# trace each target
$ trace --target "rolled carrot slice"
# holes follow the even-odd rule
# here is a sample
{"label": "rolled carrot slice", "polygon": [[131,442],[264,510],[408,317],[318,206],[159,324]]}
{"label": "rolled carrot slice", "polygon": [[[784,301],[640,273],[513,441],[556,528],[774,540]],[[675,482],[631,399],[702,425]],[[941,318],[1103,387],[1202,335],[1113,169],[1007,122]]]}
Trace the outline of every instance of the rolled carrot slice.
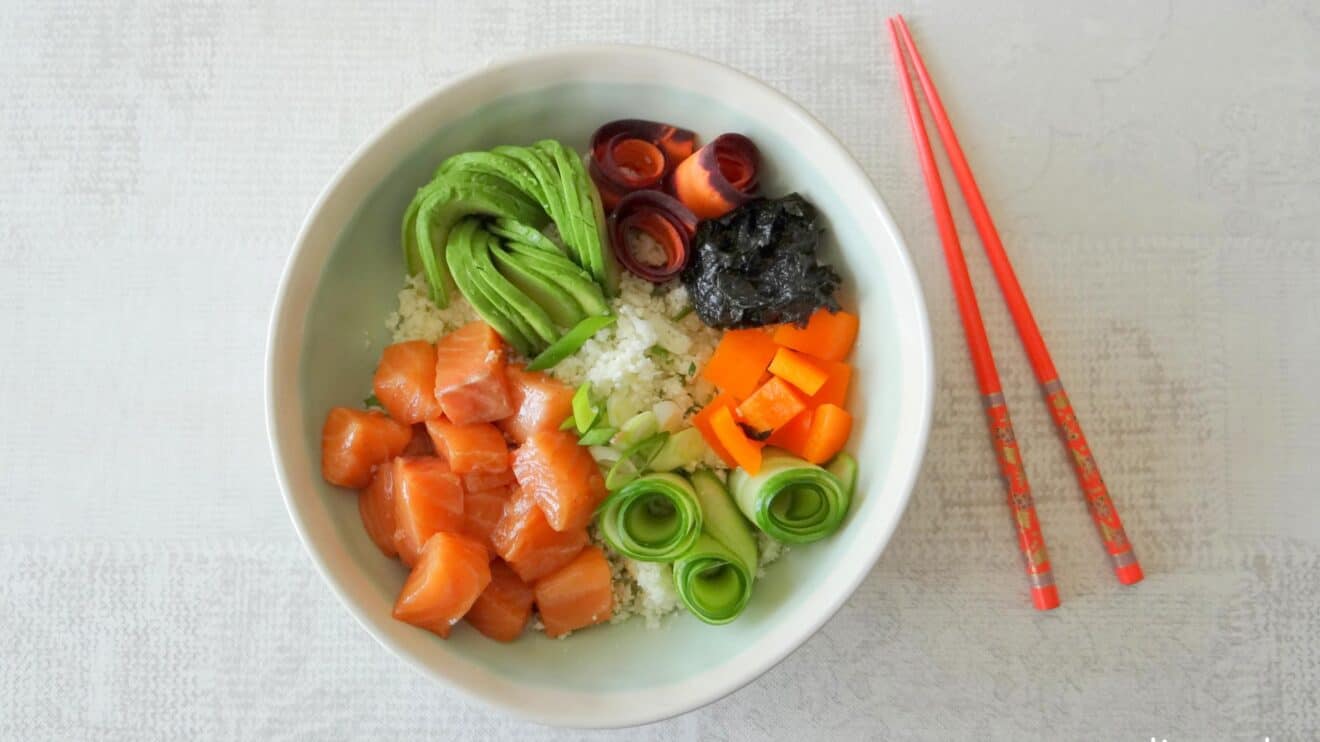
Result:
{"label": "rolled carrot slice", "polygon": [[695,152],[695,132],[659,122],[635,119],[624,119],[606,123],[594,133],[590,144],[591,156],[588,170],[600,193],[606,211],[612,211],[626,194],[637,190],[658,188],[679,163]]}
{"label": "rolled carrot slice", "polygon": [[613,249],[620,262],[631,272],[653,283],[661,283],[677,275],[687,265],[691,237],[695,234],[697,219],[687,207],[672,197],[655,190],[642,190],[628,194],[620,200],[610,219],[611,241]]}
{"label": "rolled carrot slice", "polygon": [[672,184],[676,196],[699,218],[708,219],[722,216],[755,196],[758,186],[759,152],[751,140],[739,134],[727,133],[716,138],[678,165],[674,172]]}

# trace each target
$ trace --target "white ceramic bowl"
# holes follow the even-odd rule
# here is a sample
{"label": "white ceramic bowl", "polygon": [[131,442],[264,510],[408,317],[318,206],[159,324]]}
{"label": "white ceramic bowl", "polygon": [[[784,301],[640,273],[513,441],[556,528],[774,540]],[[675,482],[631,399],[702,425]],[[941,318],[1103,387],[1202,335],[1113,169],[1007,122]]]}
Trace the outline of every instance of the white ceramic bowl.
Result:
{"label": "white ceramic bowl", "polygon": [[[750,682],[804,642],[845,602],[875,563],[900,518],[919,468],[930,421],[933,383],[931,341],[920,289],[901,236],[869,179],[836,139],[804,110],[756,79],[706,59],[649,47],[581,46],[524,55],[455,79],[394,118],[356,152],[321,194],[297,237],[276,298],[268,340],[267,415],[275,466],[290,515],[314,562],[353,616],[385,647],[420,671],[488,704],[539,723],[586,727],[624,726],[652,721],[698,708]],[[850,408],[857,419],[850,447],[862,464],[858,494],[842,530],[825,541],[792,549],[757,582],[749,609],[733,624],[711,628],[682,613],[650,631],[638,620],[581,631],[561,642],[530,634],[512,644],[500,644],[460,628],[448,641],[391,619],[389,609],[406,572],[371,546],[358,520],[355,496],[325,484],[319,476],[319,429],[329,406],[361,404],[380,348],[389,342],[384,322],[403,280],[397,225],[411,195],[443,157],[453,152],[555,136],[580,149],[597,125],[624,116],[658,120],[693,128],[706,140],[723,131],[740,131],[755,140],[764,156],[763,192],[777,196],[796,189],[818,206],[829,226],[824,254],[846,277],[842,301],[862,316]]]}

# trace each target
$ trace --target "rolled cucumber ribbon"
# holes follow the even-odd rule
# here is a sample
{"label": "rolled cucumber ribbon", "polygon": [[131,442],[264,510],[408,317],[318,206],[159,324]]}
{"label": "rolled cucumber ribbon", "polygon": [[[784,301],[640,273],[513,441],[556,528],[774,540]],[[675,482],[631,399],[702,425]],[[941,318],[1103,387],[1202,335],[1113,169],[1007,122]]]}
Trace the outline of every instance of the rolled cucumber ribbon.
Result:
{"label": "rolled cucumber ribbon", "polygon": [[667,473],[655,473],[638,477],[610,495],[602,505],[598,522],[602,535],[614,550],[623,555],[639,561],[668,562],[675,560],[693,546],[702,531],[703,513],[693,486],[682,477]]}
{"label": "rolled cucumber ribbon", "polygon": [[[788,543],[809,543],[820,539],[836,531],[848,511],[852,493],[851,476],[837,474],[778,449],[766,448],[760,472],[754,476],[739,468],[730,474],[730,488],[740,511],[760,529],[777,540]],[[855,471],[855,464],[848,454],[840,454],[830,467],[837,472]]]}
{"label": "rolled cucumber ribbon", "polygon": [[729,623],[740,614],[750,600],[755,566],[748,567],[733,551],[703,532],[688,552],[673,564],[674,579],[678,596],[691,613],[704,622],[717,625]]}
{"label": "rolled cucumber ribbon", "polygon": [[705,519],[702,532],[695,542],[673,565],[674,580],[679,598],[692,614],[704,622],[717,625],[730,622],[742,612],[750,599],[757,566],[757,549],[751,528],[738,510],[724,486],[712,473],[703,470],[694,474],[692,480]]}

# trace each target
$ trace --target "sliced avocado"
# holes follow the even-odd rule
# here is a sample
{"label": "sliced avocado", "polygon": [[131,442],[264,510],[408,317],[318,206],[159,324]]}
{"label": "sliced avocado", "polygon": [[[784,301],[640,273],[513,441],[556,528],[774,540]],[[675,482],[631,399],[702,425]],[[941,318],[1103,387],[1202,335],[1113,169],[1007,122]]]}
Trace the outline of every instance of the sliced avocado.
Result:
{"label": "sliced avocado", "polygon": [[571,231],[575,240],[574,245],[584,268],[589,268],[593,276],[611,296],[617,293],[619,276],[617,263],[611,250],[605,232],[605,217],[598,193],[577,153],[556,140],[543,140],[533,145],[554,159],[561,173],[561,182],[567,200],[576,195],[576,203],[570,205],[572,225],[566,230],[565,224],[556,222],[562,232]]}
{"label": "sliced avocado", "polygon": [[404,246],[410,271],[419,263],[430,285],[432,300],[440,307],[447,306],[449,289],[452,285],[451,276],[445,276],[444,263],[436,253],[438,247],[443,248],[447,243],[448,233],[462,217],[472,214],[483,214],[508,217],[534,225],[545,223],[547,216],[541,207],[503,179],[481,173],[463,172],[445,176],[426,188],[415,212],[410,208],[409,212],[415,223],[413,240],[404,239]]}
{"label": "sliced avocado", "polygon": [[552,281],[574,298],[587,314],[596,315],[610,315],[610,307],[603,294],[600,286],[587,274],[570,261],[555,253],[550,253],[515,242],[509,242],[504,246],[528,270],[536,272],[546,279]]}
{"label": "sliced avocado", "polygon": [[462,173],[480,173],[500,178],[508,182],[512,186],[536,201],[548,214],[550,210],[544,190],[533,172],[518,160],[498,152],[475,151],[462,153],[447,158],[437,169],[435,175],[437,177]]}
{"label": "sliced avocado", "polygon": [[510,241],[515,241],[553,253],[565,256],[565,249],[540,231],[520,222],[504,218],[498,218],[487,226],[489,231]]}
{"label": "sliced avocado", "polygon": [[566,211],[565,198],[556,168],[537,151],[531,148],[505,145],[497,147],[490,151],[517,161],[533,174],[546,201],[546,210],[551,220],[558,224],[564,220]]}
{"label": "sliced avocado", "polygon": [[576,262],[594,275],[591,254],[587,241],[587,232],[584,228],[583,221],[584,200],[577,191],[577,184],[572,172],[571,157],[566,157],[560,144],[553,140],[543,140],[533,144],[533,149],[540,154],[547,167],[555,173],[555,186],[563,195],[565,209],[561,220],[556,218],[555,222],[564,240],[568,244]]}
{"label": "sliced avocado", "polygon": [[481,228],[479,220],[472,218],[461,220],[449,233],[445,256],[450,273],[454,276],[459,289],[471,303],[478,314],[520,353],[530,356],[533,345],[531,341],[514,322],[503,309],[504,305],[497,297],[490,294],[486,286],[478,280],[476,271],[472,267],[473,260],[472,247],[474,238]]}
{"label": "sliced avocado", "polygon": [[586,312],[572,295],[552,280],[534,270],[528,269],[519,258],[513,256],[502,247],[492,247],[489,253],[496,268],[508,281],[522,291],[548,314],[555,324],[562,328],[570,328],[587,316]]}
{"label": "sliced avocado", "polygon": [[519,324],[538,351],[557,340],[560,334],[553,321],[546,311],[500,273],[494,266],[491,255],[492,247],[497,245],[497,238],[483,229],[474,234],[472,251],[473,261],[471,268],[475,271],[478,281],[482,282],[502,300],[508,305],[507,315]]}
{"label": "sliced avocado", "polygon": [[405,264],[409,275],[414,275],[423,271],[416,245],[416,219],[421,203],[429,196],[437,191],[443,184],[432,181],[417,191],[405,212],[402,225],[401,236],[401,242],[404,250]]}

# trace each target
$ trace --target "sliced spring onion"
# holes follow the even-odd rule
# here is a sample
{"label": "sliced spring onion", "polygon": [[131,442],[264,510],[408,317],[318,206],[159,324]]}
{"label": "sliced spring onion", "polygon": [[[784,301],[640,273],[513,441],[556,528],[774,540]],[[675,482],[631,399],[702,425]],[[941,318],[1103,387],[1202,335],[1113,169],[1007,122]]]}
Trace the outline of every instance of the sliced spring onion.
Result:
{"label": "sliced spring onion", "polygon": [[659,432],[659,426],[656,416],[650,411],[645,411],[637,414],[626,420],[620,427],[617,443],[622,446],[626,447],[650,437]]}
{"label": "sliced spring onion", "polygon": [[591,429],[599,415],[600,411],[591,398],[591,389],[589,383],[583,383],[576,391],[571,401],[575,426],[579,434],[585,434]]}
{"label": "sliced spring onion", "polygon": [[531,371],[538,371],[550,368],[574,353],[590,338],[598,331],[615,323],[617,319],[613,316],[591,315],[582,320],[551,344],[528,364],[527,369]]}
{"label": "sliced spring onion", "polygon": [[611,464],[618,461],[622,457],[622,452],[618,449],[611,446],[597,445],[588,448],[592,456],[598,463],[605,464]]}
{"label": "sliced spring onion", "polygon": [[660,429],[671,432],[675,432],[682,420],[682,411],[677,404],[669,400],[663,400],[653,405],[652,412],[656,415]]}
{"label": "sliced spring onion", "polygon": [[572,414],[563,421],[559,427],[559,430],[564,431],[570,431],[576,429],[576,421],[574,416]]}
{"label": "sliced spring onion", "polygon": [[697,428],[687,428],[672,434],[649,465],[652,470],[661,472],[670,471],[695,463],[703,457],[706,449],[706,444],[702,435]]}
{"label": "sliced spring onion", "polygon": [[601,507],[598,523],[602,537],[620,554],[639,561],[670,562],[689,550],[701,533],[703,514],[693,487],[686,479],[677,475],[660,473],[638,477],[609,496]]}
{"label": "sliced spring onion", "polygon": [[834,532],[840,525],[849,508],[852,492],[833,473],[776,448],[765,448],[761,470],[754,477],[741,469],[735,469],[730,475],[730,488],[740,510],[756,526],[775,539],[789,543],[806,543],[816,541]]}
{"label": "sliced spring onion", "polygon": [[620,428],[640,411],[637,406],[627,394],[613,394],[606,400],[606,416],[609,424]]}
{"label": "sliced spring onion", "polygon": [[602,426],[599,425],[594,427],[580,437],[579,444],[583,446],[596,446],[608,443],[614,436],[618,432],[617,429],[606,425]]}
{"label": "sliced spring onion", "polygon": [[668,438],[668,433],[660,432],[626,447],[619,459],[608,471],[605,483],[608,490],[613,491],[623,487],[647,469]]}

